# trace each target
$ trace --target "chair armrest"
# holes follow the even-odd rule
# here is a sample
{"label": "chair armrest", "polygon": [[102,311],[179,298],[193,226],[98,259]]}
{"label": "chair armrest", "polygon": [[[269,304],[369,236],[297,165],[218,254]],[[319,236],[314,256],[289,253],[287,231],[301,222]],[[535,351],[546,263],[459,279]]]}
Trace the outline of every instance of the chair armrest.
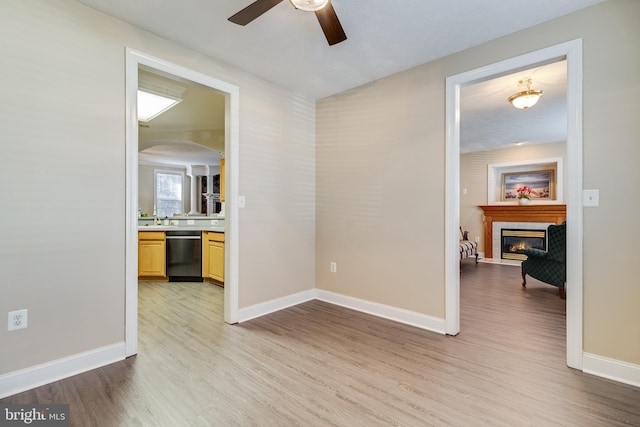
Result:
{"label": "chair armrest", "polygon": [[529,257],[540,258],[547,258],[548,254],[547,252],[539,249],[533,248],[528,248],[523,251],[523,253]]}

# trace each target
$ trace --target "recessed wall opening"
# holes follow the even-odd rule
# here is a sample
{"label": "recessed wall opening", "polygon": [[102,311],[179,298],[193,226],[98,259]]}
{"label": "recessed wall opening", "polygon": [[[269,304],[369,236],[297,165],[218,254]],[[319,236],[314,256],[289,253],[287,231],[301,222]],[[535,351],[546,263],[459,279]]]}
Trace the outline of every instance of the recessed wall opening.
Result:
{"label": "recessed wall opening", "polygon": [[[460,183],[461,103],[461,89],[496,77],[567,59],[566,110],[566,156],[573,160],[568,164],[565,202],[567,207],[567,288],[572,291],[567,293],[566,309],[567,351],[567,366],[582,370],[583,362],[583,329],[582,234],[582,178],[582,39],[576,39],[458,74],[446,78],[446,139],[445,146],[446,156],[445,257],[446,261],[445,288],[445,333],[456,336],[460,331],[460,270],[456,236],[461,226],[460,209],[461,187]],[[493,251],[499,245],[491,241]]]}

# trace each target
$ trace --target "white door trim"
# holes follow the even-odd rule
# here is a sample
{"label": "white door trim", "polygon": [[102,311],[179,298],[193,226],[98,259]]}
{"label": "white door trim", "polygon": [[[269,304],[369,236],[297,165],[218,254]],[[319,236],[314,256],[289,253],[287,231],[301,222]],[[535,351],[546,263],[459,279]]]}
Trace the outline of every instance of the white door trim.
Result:
{"label": "white door trim", "polygon": [[137,215],[138,199],[138,132],[137,107],[138,67],[142,65],[207,86],[225,94],[225,156],[226,180],[225,263],[224,312],[224,321],[231,324],[238,322],[238,286],[239,234],[238,223],[239,143],[239,88],[234,85],[129,48],[126,48],[126,59],[125,97],[126,103],[126,183],[125,279],[125,348],[126,356],[137,354],[138,294],[137,266],[138,262]]}
{"label": "white door trim", "polygon": [[583,78],[582,55],[582,39],[577,39],[446,78],[446,150],[445,251],[445,301],[446,309],[445,320],[446,334],[457,335],[460,330],[460,295],[458,247],[460,219],[460,93],[461,87],[519,70],[525,69],[533,65],[566,58],[567,64],[567,187],[566,193],[567,207],[567,346],[567,365],[573,368],[582,369],[583,363],[583,279],[582,275],[583,251],[582,171],[583,167],[582,152],[583,148],[582,121],[582,84]]}

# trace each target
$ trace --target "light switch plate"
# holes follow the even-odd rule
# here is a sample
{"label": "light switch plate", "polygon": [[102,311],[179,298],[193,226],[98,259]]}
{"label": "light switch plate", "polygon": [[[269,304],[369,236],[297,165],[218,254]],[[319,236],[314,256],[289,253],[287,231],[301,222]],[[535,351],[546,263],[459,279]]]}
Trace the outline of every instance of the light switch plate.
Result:
{"label": "light switch plate", "polygon": [[588,189],[583,190],[583,206],[588,207],[595,207],[599,206],[599,190],[595,189]]}
{"label": "light switch plate", "polygon": [[246,205],[246,201],[245,196],[238,196],[238,207],[241,208],[245,208]]}

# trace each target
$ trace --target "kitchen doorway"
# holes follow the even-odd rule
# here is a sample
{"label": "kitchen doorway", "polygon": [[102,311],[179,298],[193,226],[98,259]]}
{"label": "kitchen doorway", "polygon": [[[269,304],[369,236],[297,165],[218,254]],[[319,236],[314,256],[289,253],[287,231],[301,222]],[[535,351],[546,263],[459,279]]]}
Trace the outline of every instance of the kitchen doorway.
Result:
{"label": "kitchen doorway", "polygon": [[224,136],[226,181],[225,238],[225,276],[224,299],[224,321],[231,324],[237,323],[238,313],[238,203],[239,159],[239,90],[237,86],[128,48],[126,54],[126,210],[125,325],[125,338],[126,356],[137,354],[138,324],[138,239],[137,231],[138,221],[138,152],[139,146],[137,104],[138,76],[140,68],[150,69],[155,72],[201,85],[216,91],[225,97],[225,129]]}
{"label": "kitchen doorway", "polygon": [[582,158],[582,40],[578,39],[449,77],[446,81],[446,150],[445,257],[445,303],[446,309],[445,322],[446,334],[457,335],[460,331],[460,285],[458,252],[457,248],[460,223],[460,92],[462,87],[543,64],[563,59],[567,59],[567,156],[570,160],[567,169],[568,174],[566,198],[567,214],[567,366],[582,370],[583,345],[582,340],[582,294]]}

